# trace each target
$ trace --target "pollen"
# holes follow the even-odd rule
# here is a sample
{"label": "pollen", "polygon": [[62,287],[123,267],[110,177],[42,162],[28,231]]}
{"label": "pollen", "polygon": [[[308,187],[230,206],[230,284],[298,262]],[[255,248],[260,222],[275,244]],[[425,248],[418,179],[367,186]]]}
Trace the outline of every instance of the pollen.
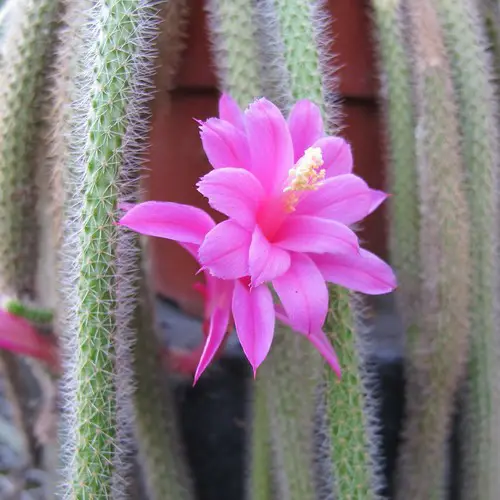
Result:
{"label": "pollen", "polygon": [[321,168],[324,162],[323,161],[321,149],[316,147],[311,147],[306,150],[304,154],[297,162],[293,168],[289,170],[289,175],[287,185],[283,191],[287,196],[286,203],[287,211],[293,211],[300,198],[300,193],[306,191],[312,191],[316,190],[321,186],[322,182],[325,178],[325,170]]}

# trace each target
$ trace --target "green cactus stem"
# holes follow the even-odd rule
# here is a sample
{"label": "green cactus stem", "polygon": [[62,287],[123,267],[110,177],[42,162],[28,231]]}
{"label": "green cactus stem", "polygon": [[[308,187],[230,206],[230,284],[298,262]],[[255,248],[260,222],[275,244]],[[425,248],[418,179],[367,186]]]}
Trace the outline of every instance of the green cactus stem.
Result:
{"label": "green cactus stem", "polygon": [[445,0],[437,0],[435,4],[441,23],[444,38],[450,59],[457,98],[462,136],[462,151],[466,173],[470,214],[471,260],[471,343],[465,404],[463,433],[465,466],[462,473],[464,498],[492,500],[500,497],[500,380],[497,373],[500,351],[500,326],[498,322],[498,269],[499,199],[498,194],[499,170],[498,131],[497,126],[498,114],[493,77],[492,62],[486,50],[485,36],[479,12],[474,2],[456,2]]}
{"label": "green cactus stem", "polygon": [[395,194],[389,199],[390,219],[390,239],[391,263],[398,273],[398,287],[396,294],[406,331],[413,331],[417,325],[420,281],[419,228],[420,222],[418,190],[416,188],[418,180],[415,145],[415,120],[413,102],[410,61],[405,48],[407,43],[401,17],[402,0],[372,0],[375,25],[375,35],[378,40],[381,98],[384,109],[386,128],[389,173],[388,192]]}
{"label": "green cactus stem", "polygon": [[248,480],[247,484],[248,492],[248,498],[251,500],[273,500],[273,475],[271,455],[270,451],[271,441],[271,433],[268,410],[267,393],[265,383],[255,382],[253,390],[253,396],[251,408],[252,422],[250,431],[249,448],[251,468],[248,472]]}
{"label": "green cactus stem", "polygon": [[92,20],[84,39],[89,45],[81,63],[85,70],[87,83],[74,118],[81,126],[73,129],[70,144],[75,144],[74,164],[68,166],[69,173],[76,170],[81,178],[81,184],[67,186],[75,193],[66,220],[67,241],[73,244],[76,255],[68,252],[64,278],[68,291],[73,283],[75,293],[70,310],[73,314],[66,322],[70,329],[64,337],[66,355],[73,354],[67,361],[68,371],[65,375],[66,380],[68,420],[65,445],[66,473],[63,497],[72,499],[111,498],[113,487],[113,460],[115,453],[116,412],[113,341],[117,333],[116,261],[117,229],[115,222],[127,115],[136,45],[137,19],[142,5],[140,1],[120,0],[101,0],[96,2],[89,16]]}
{"label": "green cactus stem", "polygon": [[[41,107],[44,79],[44,70],[52,39],[53,26],[59,2],[55,0],[18,0],[9,2],[2,7],[2,27],[0,113],[0,295],[14,298],[34,300],[37,259],[37,226],[35,212],[36,200],[35,173],[38,166],[37,148],[40,137]],[[1,360],[16,425],[24,436],[28,464],[33,459],[36,442],[27,410],[28,405],[23,396],[25,391],[21,375],[23,369],[12,354],[2,351]]]}
{"label": "green cactus stem", "polygon": [[261,95],[262,90],[259,72],[258,49],[256,42],[256,25],[254,21],[254,6],[252,0],[207,0],[206,5],[208,16],[212,49],[217,69],[219,84],[222,91],[230,93],[238,102],[242,106],[246,106],[253,100]]}
{"label": "green cactus stem", "polygon": [[407,412],[399,461],[396,493],[397,498],[423,500],[446,498],[445,489],[446,450],[457,387],[464,372],[469,332],[469,224],[462,158],[460,154],[460,135],[456,103],[451,78],[451,72],[434,4],[431,0],[411,0],[406,11],[412,47],[417,125],[416,139],[421,210],[420,241],[422,274],[420,322],[408,348],[407,371]]}

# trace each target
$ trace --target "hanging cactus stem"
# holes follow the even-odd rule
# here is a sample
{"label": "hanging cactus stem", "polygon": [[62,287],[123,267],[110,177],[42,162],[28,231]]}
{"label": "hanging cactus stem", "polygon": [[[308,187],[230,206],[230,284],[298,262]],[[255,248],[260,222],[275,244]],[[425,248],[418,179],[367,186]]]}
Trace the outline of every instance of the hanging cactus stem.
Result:
{"label": "hanging cactus stem", "polygon": [[74,188],[81,198],[76,208],[78,224],[69,226],[68,230],[77,231],[78,255],[75,275],[77,292],[73,323],[76,329],[73,333],[75,348],[67,383],[75,392],[72,425],[68,432],[74,436],[74,449],[68,452],[66,499],[112,498],[113,459],[115,452],[116,414],[113,340],[116,335],[116,256],[117,228],[115,221],[124,136],[126,129],[126,114],[132,76],[132,65],[136,50],[135,38],[137,11],[140,2],[125,0],[100,0],[94,7],[93,26],[95,35],[90,42],[85,59],[90,74],[88,108],[80,110],[85,126],[74,132],[86,135],[78,141],[81,145],[82,185]]}
{"label": "hanging cactus stem", "polygon": [[466,183],[470,213],[471,257],[472,270],[470,287],[471,293],[470,315],[471,321],[471,342],[465,402],[462,439],[465,465],[462,473],[464,498],[492,500],[500,497],[500,381],[495,367],[498,363],[500,354],[500,328],[498,320],[498,246],[499,224],[498,217],[499,205],[498,188],[499,184],[498,111],[497,98],[493,84],[494,79],[493,62],[487,52],[486,37],[483,28],[479,10],[474,2],[457,2],[446,0],[436,0],[435,5],[439,16],[452,69],[453,81],[456,92],[462,137],[461,146],[466,172]]}
{"label": "hanging cactus stem", "polygon": [[464,372],[469,333],[468,315],[463,312],[469,310],[469,221],[462,159],[460,155],[460,135],[458,117],[449,64],[435,8],[435,2],[411,0],[406,11],[410,29],[413,55],[413,74],[417,122],[416,145],[419,179],[418,187],[421,205],[420,250],[422,273],[420,320],[412,342],[408,347],[407,367],[407,400],[406,417],[397,478],[396,498],[422,500],[445,498],[446,452],[457,387]]}

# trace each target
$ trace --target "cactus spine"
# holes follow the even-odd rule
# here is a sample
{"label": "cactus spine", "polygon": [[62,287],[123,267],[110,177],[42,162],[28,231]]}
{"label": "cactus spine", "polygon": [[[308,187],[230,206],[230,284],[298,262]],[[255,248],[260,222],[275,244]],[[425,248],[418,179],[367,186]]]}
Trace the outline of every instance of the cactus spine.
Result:
{"label": "cactus spine", "polygon": [[67,323],[74,328],[64,337],[73,344],[66,347],[66,354],[73,350],[73,358],[67,360],[66,386],[69,398],[69,419],[66,480],[65,498],[112,498],[113,459],[115,452],[115,414],[116,410],[113,341],[117,333],[116,272],[117,229],[115,223],[123,145],[135,47],[136,20],[140,2],[120,0],[101,0],[96,3],[92,15],[93,25],[85,37],[91,42],[82,62],[86,67],[88,80],[87,95],[75,117],[83,126],[72,131],[75,135],[74,141],[81,149],[76,155],[82,185],[73,186],[75,203],[67,219],[68,239],[76,244],[77,252],[76,264],[72,267],[67,263],[65,280],[75,285],[73,316]]}
{"label": "cactus spine", "polygon": [[421,215],[420,245],[422,272],[421,303],[421,321],[409,348],[407,372],[407,414],[398,472],[397,497],[424,500],[444,498],[446,456],[445,452],[457,386],[464,369],[469,329],[468,315],[463,312],[469,310],[469,219],[463,181],[464,176],[460,148],[459,128],[449,65],[434,5],[430,0],[410,0],[407,11],[412,41],[417,127],[416,131]]}
{"label": "cactus spine", "polygon": [[438,0],[434,3],[440,17],[443,34],[450,58],[457,97],[462,137],[462,152],[465,163],[470,215],[471,259],[471,344],[465,404],[464,427],[462,437],[464,441],[464,455],[463,486],[464,498],[491,500],[500,497],[500,380],[497,373],[500,351],[500,327],[498,323],[498,218],[499,202],[498,195],[499,163],[497,119],[498,113],[490,58],[487,53],[479,13],[475,3],[468,0],[461,2]]}

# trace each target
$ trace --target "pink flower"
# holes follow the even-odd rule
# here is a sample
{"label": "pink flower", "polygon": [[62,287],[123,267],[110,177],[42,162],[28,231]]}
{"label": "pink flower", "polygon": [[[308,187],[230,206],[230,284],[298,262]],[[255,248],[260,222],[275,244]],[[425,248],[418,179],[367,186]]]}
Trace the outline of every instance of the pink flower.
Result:
{"label": "pink flower", "polygon": [[[352,157],[349,145],[343,139],[325,135],[319,109],[308,100],[299,101],[291,112],[287,122],[278,109],[266,99],[258,99],[243,113],[229,96],[223,94],[219,107],[220,118],[212,118],[201,124],[201,137],[204,149],[214,169],[200,180],[197,187],[213,207],[229,218],[216,225],[206,213],[194,207],[170,203],[146,202],[131,209],[121,220],[121,224],[141,233],[175,240],[182,244],[198,259],[207,275],[216,279],[211,285],[214,297],[209,313],[213,322],[228,325],[231,310],[241,345],[255,372],[267,355],[273,339],[276,313],[269,283],[279,297],[278,317],[311,341],[335,370],[339,371],[336,357],[322,329],[328,309],[327,281],[368,294],[388,293],[396,287],[396,280],[390,267],[376,256],[360,248],[356,235],[348,226],[359,221],[374,210],[387,196],[383,193],[370,189],[362,179],[352,174]],[[207,340],[211,353],[222,341],[219,327],[210,330]]]}
{"label": "pink flower", "polygon": [[0,309],[0,349],[7,350],[17,354],[32,357],[46,363],[53,372],[58,373],[60,369],[60,363],[58,349],[56,344],[50,336],[42,334],[29,321],[24,318],[16,316],[7,311]]}

